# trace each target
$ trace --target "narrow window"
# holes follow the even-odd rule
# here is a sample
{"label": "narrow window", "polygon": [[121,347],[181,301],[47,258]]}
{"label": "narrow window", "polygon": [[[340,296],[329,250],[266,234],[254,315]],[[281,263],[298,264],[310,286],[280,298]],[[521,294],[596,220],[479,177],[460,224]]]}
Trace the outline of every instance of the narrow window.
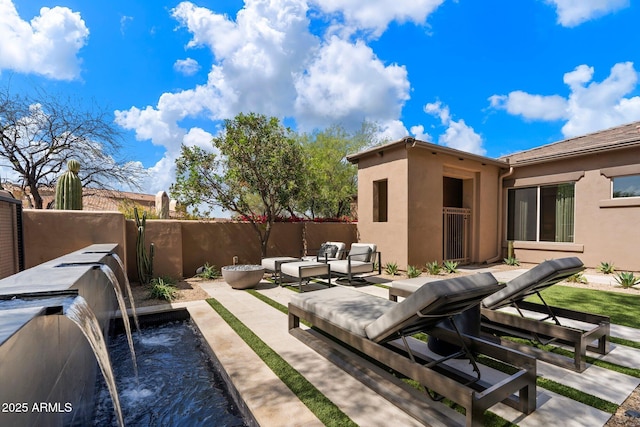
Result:
{"label": "narrow window", "polygon": [[632,175],[628,176],[612,177],[613,185],[613,198],[640,197],[640,175]]}
{"label": "narrow window", "polygon": [[508,223],[507,240],[530,241],[536,241],[536,235],[537,197],[537,187],[531,188],[509,189],[508,194]]}
{"label": "narrow window", "polygon": [[373,222],[387,222],[388,200],[388,183],[386,179],[385,180],[375,181],[373,183]]}

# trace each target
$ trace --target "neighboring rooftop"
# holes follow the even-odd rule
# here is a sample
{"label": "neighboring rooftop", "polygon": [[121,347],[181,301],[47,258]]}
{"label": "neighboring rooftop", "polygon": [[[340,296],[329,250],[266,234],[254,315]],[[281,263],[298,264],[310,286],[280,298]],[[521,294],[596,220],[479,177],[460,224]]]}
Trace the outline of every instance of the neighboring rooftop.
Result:
{"label": "neighboring rooftop", "polygon": [[500,157],[500,160],[505,161],[514,166],[543,162],[601,152],[633,147],[640,146],[640,121],[636,121],[631,123],[568,139],[546,145]]}

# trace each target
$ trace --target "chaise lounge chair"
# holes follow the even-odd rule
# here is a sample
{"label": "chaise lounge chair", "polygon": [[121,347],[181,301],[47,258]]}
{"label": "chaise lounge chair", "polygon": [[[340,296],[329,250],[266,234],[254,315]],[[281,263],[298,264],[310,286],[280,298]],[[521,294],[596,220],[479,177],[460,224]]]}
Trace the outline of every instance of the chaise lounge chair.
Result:
{"label": "chaise lounge chair", "polygon": [[327,262],[331,265],[331,273],[345,277],[348,284],[352,284],[363,279],[354,276],[374,272],[377,265],[378,274],[381,274],[381,258],[376,245],[367,243],[353,243],[344,260],[336,260]]}
{"label": "chaise lounge chair", "polygon": [[[602,354],[607,354],[610,349],[608,339],[610,332],[610,317],[549,306],[539,292],[585,269],[583,264],[576,256],[559,259],[546,261],[508,282],[504,288],[482,300],[482,332],[496,336],[502,345],[533,355],[539,359],[559,366],[581,372],[586,369],[586,349]],[[501,337],[511,337],[529,339],[544,345],[554,342],[571,346],[574,352],[573,359],[539,349],[529,345],[517,343]],[[399,296],[405,298],[425,283],[416,278],[391,283],[389,298],[395,302]],[[560,318],[580,322],[579,326],[562,325]],[[540,298],[541,304],[523,300],[532,294]],[[510,307],[515,308],[515,313],[503,309]],[[590,345],[597,340],[597,346]]]}
{"label": "chaise lounge chair", "polygon": [[[394,370],[421,383],[433,399],[448,398],[466,408],[466,426],[481,425],[484,410],[501,401],[527,414],[536,409],[536,362],[534,358],[483,339],[459,332],[453,318],[470,308],[477,307],[483,298],[497,291],[501,286],[490,273],[475,275],[440,281],[432,286],[419,289],[403,301],[398,303],[342,287],[336,287],[307,294],[294,295],[289,304],[289,328],[292,335],[300,336],[299,323],[301,319]],[[492,384],[482,377],[475,361],[475,354],[482,354],[513,366],[517,372],[505,375]],[[444,357],[435,356],[426,350],[426,344],[409,336],[418,332],[425,332],[432,336],[460,346],[461,352]],[[475,373],[455,368],[451,359],[463,356],[467,358]],[[450,321],[451,328],[438,326],[443,321]],[[422,344],[424,350],[416,351],[416,344]]]}
{"label": "chaise lounge chair", "polygon": [[[541,360],[580,372],[586,369],[586,351],[590,350],[600,354],[607,354],[610,350],[609,340],[610,330],[610,317],[550,306],[545,301],[540,293],[544,289],[565,279],[583,270],[585,265],[576,257],[558,259],[545,261],[523,274],[508,282],[505,288],[482,300],[482,330],[498,337],[504,336],[530,339],[544,345],[555,342],[571,346],[574,353],[573,359],[501,338],[501,343],[536,356]],[[530,295],[536,295],[542,303],[537,303],[523,300]],[[501,308],[514,307],[516,313],[509,313]],[[563,326],[559,318],[568,319],[569,323]],[[591,345],[596,340],[598,345]],[[572,320],[575,325],[569,326]]]}

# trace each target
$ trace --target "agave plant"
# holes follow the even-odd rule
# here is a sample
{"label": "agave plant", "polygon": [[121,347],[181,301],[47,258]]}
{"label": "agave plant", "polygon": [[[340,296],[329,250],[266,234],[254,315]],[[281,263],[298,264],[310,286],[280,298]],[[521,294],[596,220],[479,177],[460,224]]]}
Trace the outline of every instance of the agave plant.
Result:
{"label": "agave plant", "polygon": [[386,274],[394,276],[398,274],[399,269],[397,263],[393,262],[388,262],[384,267],[385,272]]}
{"label": "agave plant", "polygon": [[419,267],[410,265],[407,268],[407,274],[408,278],[413,278],[417,277],[421,275],[422,271]]}
{"label": "agave plant", "polygon": [[636,277],[632,272],[622,272],[617,275],[615,280],[624,288],[629,288],[638,284],[640,284],[640,277]]}
{"label": "agave plant", "polygon": [[434,262],[429,262],[426,264],[426,268],[429,274],[434,275],[439,275],[442,269],[440,265],[437,261],[432,261]]}
{"label": "agave plant", "polygon": [[585,277],[583,273],[579,272],[571,276],[566,279],[566,281],[572,283],[576,283],[587,284],[588,282],[587,278]]}
{"label": "agave plant", "polygon": [[614,273],[615,267],[614,269],[614,264],[610,262],[606,262],[602,261],[604,262],[600,262],[600,264],[597,268],[597,270],[605,274],[610,274]]}
{"label": "agave plant", "polygon": [[519,266],[520,264],[519,260],[517,258],[513,257],[507,257],[509,258],[504,258],[504,260],[503,260],[506,265],[513,266]]}
{"label": "agave plant", "polygon": [[456,262],[447,260],[443,262],[443,266],[444,270],[448,273],[453,274],[457,273],[457,269],[458,263]]}

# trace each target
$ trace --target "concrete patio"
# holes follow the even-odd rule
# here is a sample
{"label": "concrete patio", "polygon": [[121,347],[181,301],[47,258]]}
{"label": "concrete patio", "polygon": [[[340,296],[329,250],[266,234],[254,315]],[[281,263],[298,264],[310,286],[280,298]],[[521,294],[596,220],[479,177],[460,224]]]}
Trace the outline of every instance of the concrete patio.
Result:
{"label": "concrete patio", "polygon": [[[420,425],[464,425],[464,416],[439,403],[420,404],[412,410],[422,416],[422,422],[409,415],[355,377],[359,376],[363,381],[372,380],[396,400],[416,404],[410,392],[400,387],[373,366],[361,361],[354,365],[344,361],[342,369],[312,348],[316,343],[310,336],[308,344],[289,334],[287,316],[247,292],[235,290],[222,281],[201,283],[201,287],[211,296],[216,299],[354,421],[361,426],[387,426],[392,419],[395,425],[409,426]],[[305,426],[322,424],[231,329],[205,301],[198,301],[172,305],[186,307],[241,396],[260,426]],[[604,426],[610,418],[610,414],[538,387],[537,411],[526,416],[502,404],[495,405],[490,411],[513,423],[522,426],[548,425],[560,422],[564,426]],[[620,405],[640,385],[640,379],[599,367],[591,365],[581,374],[538,361],[538,375]],[[612,351],[601,359],[624,366],[635,367],[640,359],[640,350],[619,345],[612,344]],[[293,292],[264,281],[258,286],[257,291],[286,307]],[[614,336],[638,341],[640,331],[613,324],[610,331]],[[353,288],[359,291],[387,298],[387,289],[372,285]],[[516,270],[495,273],[499,280],[506,280],[523,272]]]}

